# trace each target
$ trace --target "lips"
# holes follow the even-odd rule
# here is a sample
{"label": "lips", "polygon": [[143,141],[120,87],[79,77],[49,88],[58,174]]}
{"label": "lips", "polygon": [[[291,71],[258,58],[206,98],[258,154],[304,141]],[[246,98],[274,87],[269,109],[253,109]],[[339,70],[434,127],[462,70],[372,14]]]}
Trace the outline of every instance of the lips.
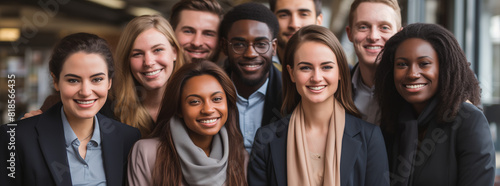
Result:
{"label": "lips", "polygon": [[163,69],[159,69],[157,70],[146,72],[140,73],[143,74],[145,76],[154,76],[160,73]]}
{"label": "lips", "polygon": [[97,99],[92,99],[80,100],[74,99],[74,100],[77,104],[79,106],[83,108],[87,108],[91,107],[96,103]]}
{"label": "lips", "polygon": [[211,127],[215,126],[220,119],[220,117],[216,117],[218,118],[210,118],[195,120],[204,126],[207,127]]}
{"label": "lips", "polygon": [[403,85],[408,89],[416,89],[421,88],[427,85],[428,84],[406,84],[408,85]]}
{"label": "lips", "polygon": [[429,84],[425,83],[414,83],[412,84],[403,84],[403,86],[407,92],[415,93],[418,92],[424,88]]}
{"label": "lips", "polygon": [[184,48],[185,52],[187,52],[191,57],[196,58],[204,58],[209,52],[209,50],[208,49],[200,48]]}
{"label": "lips", "polygon": [[253,64],[255,63],[249,64],[241,64],[240,62],[239,66],[242,67],[243,70],[248,72],[252,72],[256,71],[262,67],[263,65],[262,63],[258,64]]}
{"label": "lips", "polygon": [[326,87],[326,85],[315,85],[313,86],[306,86],[310,92],[316,93],[320,93],[323,92],[323,91]]}

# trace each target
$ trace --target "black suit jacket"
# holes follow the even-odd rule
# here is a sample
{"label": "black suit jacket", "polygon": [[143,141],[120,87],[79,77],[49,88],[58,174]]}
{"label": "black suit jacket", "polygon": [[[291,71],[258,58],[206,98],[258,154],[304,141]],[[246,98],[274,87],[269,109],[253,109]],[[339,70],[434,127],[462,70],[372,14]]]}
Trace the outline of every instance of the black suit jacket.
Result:
{"label": "black suit jacket", "polygon": [[[265,95],[265,99],[263,115],[261,122],[261,126],[265,126],[282,118],[280,111],[282,104],[282,80],[281,73],[275,66],[271,64],[271,67],[269,71],[269,81],[267,86],[267,90]],[[229,67],[226,68],[226,72],[230,78],[231,76],[231,71]]]}
{"label": "black suit jacket", "polygon": [[[38,185],[72,185],[67,156],[63,125],[61,118],[61,109],[62,103],[58,103],[42,114],[16,122],[17,126],[13,127],[6,125],[0,126],[0,146],[3,150],[0,154],[1,175],[0,176],[2,185],[27,185],[31,186]],[[98,113],[97,116],[99,123],[101,139],[103,161],[107,184],[111,186],[118,185],[125,185],[126,165],[129,152],[134,143],[140,139],[140,133],[138,129],[132,127],[106,117]],[[15,157],[15,179],[7,176],[11,171],[4,168],[10,165],[5,165],[6,160]],[[15,151],[6,150],[10,141],[12,141],[11,134],[6,132],[15,130]],[[15,153],[14,157],[9,153]]]}
{"label": "black suit jacket", "polygon": [[[342,143],[340,173],[342,186],[357,186],[368,185],[372,186],[389,185],[389,171],[384,141],[379,127],[368,123],[360,119],[346,113],[345,120],[346,121]],[[290,117],[290,115],[274,123],[260,128],[257,132],[253,146],[248,166],[248,184],[258,186],[262,185],[283,186],[287,185],[286,149],[287,145],[287,135]]]}

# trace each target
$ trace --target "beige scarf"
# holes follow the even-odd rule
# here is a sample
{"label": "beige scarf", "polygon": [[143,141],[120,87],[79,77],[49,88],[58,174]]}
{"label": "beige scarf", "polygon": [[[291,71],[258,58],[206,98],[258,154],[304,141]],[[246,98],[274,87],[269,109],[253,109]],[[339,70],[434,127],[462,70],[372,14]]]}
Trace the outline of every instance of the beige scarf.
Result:
{"label": "beige scarf", "polygon": [[[300,102],[293,112],[289,124],[287,143],[287,181],[290,186],[316,185],[313,175],[312,167],[306,140],[305,127],[305,118],[304,111]],[[328,186],[340,186],[340,166],[342,142],[345,124],[345,110],[339,102],[334,98],[334,108],[330,123],[327,139],[324,161],[323,185]]]}

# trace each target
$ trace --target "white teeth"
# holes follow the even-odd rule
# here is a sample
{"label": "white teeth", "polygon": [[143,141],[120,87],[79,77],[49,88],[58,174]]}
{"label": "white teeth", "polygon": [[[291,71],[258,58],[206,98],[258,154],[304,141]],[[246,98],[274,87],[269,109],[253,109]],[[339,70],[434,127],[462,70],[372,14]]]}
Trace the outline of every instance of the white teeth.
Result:
{"label": "white teeth", "polygon": [[315,90],[320,90],[326,87],[327,86],[320,86],[318,87],[309,87],[310,89]]}
{"label": "white teeth", "polygon": [[158,74],[161,70],[161,69],[157,70],[152,72],[144,73],[146,76],[150,76]]}
{"label": "white teeth", "polygon": [[379,46],[370,46],[365,48],[369,49],[381,49],[381,47]]}
{"label": "white teeth", "polygon": [[90,104],[94,102],[95,102],[95,100],[85,101],[80,101],[76,100],[77,103],[80,104]]}
{"label": "white teeth", "polygon": [[420,84],[416,85],[406,85],[406,88],[413,89],[421,88],[422,87],[426,85],[423,84]]}
{"label": "white teeth", "polygon": [[212,123],[218,120],[216,119],[211,119],[209,120],[200,120],[201,123]]}
{"label": "white teeth", "polygon": [[245,67],[254,68],[261,66],[259,65],[245,65]]}

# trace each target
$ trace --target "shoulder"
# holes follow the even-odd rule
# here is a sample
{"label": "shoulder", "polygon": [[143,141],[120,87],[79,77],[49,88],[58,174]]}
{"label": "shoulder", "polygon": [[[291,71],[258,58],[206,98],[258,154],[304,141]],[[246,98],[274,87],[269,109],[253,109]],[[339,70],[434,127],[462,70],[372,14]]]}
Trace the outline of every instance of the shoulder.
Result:
{"label": "shoulder", "polygon": [[470,132],[477,130],[483,129],[484,128],[488,128],[489,130],[489,124],[484,114],[480,109],[473,105],[469,103],[465,102],[463,102],[460,106],[459,112],[457,114],[455,118],[453,118],[452,123],[452,127],[453,129],[458,128],[459,131]]}
{"label": "shoulder", "polygon": [[269,135],[280,135],[284,132],[286,133],[287,131],[291,115],[287,115],[289,116],[284,117],[279,120],[272,123],[268,125],[262,126],[262,127],[258,129],[257,134],[264,135],[264,134]]}
{"label": "shoulder", "polygon": [[114,132],[116,128],[116,132],[118,132],[120,136],[129,137],[136,137],[140,138],[140,133],[138,129],[134,127],[125,124],[108,117],[99,113],[97,113],[98,120],[102,130],[106,130],[107,132]]}
{"label": "shoulder", "polygon": [[147,139],[142,139],[137,141],[134,145],[131,151],[130,156],[131,159],[135,159],[139,158],[143,159],[154,160],[156,157],[156,153],[160,142],[158,138],[149,138]]}
{"label": "shoulder", "polygon": [[381,136],[382,134],[379,127],[371,123],[369,123],[361,119],[347,113],[345,115],[345,125],[344,134],[349,134],[347,135],[354,136],[358,134],[358,133],[364,136],[369,139],[375,134],[375,135],[379,135]]}

